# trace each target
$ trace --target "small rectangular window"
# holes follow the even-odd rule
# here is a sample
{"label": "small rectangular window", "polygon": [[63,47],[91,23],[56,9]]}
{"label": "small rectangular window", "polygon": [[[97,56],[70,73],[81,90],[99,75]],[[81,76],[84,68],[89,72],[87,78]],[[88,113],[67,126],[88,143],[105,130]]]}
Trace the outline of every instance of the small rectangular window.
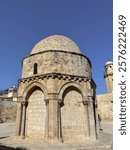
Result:
{"label": "small rectangular window", "polygon": [[36,62],[34,65],[34,70],[33,74],[37,74],[38,72],[38,64]]}

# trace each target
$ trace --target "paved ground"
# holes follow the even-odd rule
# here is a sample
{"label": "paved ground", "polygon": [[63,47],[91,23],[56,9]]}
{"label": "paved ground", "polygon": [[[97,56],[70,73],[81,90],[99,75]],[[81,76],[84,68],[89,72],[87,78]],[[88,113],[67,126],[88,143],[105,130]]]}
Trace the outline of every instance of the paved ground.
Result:
{"label": "paved ground", "polygon": [[22,140],[12,140],[13,135],[15,130],[15,123],[2,123],[4,124],[0,124],[0,150],[111,150],[112,138],[112,124],[103,124],[102,126],[103,130],[100,134],[97,141],[95,142],[90,142],[86,144],[79,144],[75,143],[70,145],[71,144],[63,144],[54,145],[37,142],[33,142]]}
{"label": "paved ground", "polygon": [[113,134],[113,128],[112,124],[102,124],[103,132],[110,134]]}

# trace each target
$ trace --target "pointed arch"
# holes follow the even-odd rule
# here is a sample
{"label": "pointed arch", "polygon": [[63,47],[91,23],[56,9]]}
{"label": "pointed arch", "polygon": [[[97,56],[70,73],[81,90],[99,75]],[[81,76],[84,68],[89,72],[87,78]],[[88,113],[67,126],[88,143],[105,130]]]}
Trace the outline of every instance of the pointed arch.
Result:
{"label": "pointed arch", "polygon": [[83,100],[86,100],[87,98],[87,92],[78,84],[74,82],[69,82],[65,84],[60,88],[59,92],[59,96],[58,99],[61,100],[63,99],[64,93],[65,90],[70,87],[74,87],[79,93],[81,93]]}
{"label": "pointed arch", "polygon": [[37,88],[43,92],[45,96],[45,100],[47,97],[47,91],[43,84],[42,84],[38,82],[33,82],[27,86],[22,95],[26,102],[28,98],[28,97],[30,94],[31,92],[32,94],[33,89],[34,91],[36,87]]}
{"label": "pointed arch", "polygon": [[59,126],[61,130],[59,131],[60,133],[61,139],[62,137],[63,142],[75,142],[84,141],[86,140],[88,131],[86,127],[86,117],[85,108],[83,102],[85,100],[87,100],[87,90],[85,93],[85,90],[78,84],[74,82],[69,82],[65,84],[64,84],[59,91],[59,108],[60,116],[59,120],[60,120]]}

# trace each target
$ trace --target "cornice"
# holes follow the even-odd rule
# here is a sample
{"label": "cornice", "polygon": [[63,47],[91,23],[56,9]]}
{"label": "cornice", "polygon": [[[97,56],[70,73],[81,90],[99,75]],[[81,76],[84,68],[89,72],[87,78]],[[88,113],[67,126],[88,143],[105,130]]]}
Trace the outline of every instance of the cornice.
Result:
{"label": "cornice", "polygon": [[52,79],[56,79],[56,78],[60,80],[62,79],[62,80],[77,81],[82,82],[82,81],[86,82],[90,80],[88,77],[82,76],[78,76],[65,74],[55,73],[48,73],[46,74],[38,75],[30,77],[24,78],[19,79],[19,83],[23,83],[33,81],[38,81],[40,78],[42,80],[52,78]]}

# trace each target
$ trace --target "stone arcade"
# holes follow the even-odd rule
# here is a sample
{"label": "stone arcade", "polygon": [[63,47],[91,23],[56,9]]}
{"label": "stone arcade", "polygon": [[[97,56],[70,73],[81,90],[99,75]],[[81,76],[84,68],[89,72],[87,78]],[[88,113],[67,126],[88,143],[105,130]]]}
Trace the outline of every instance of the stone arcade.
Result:
{"label": "stone arcade", "polygon": [[97,128],[96,126],[97,122],[95,94],[96,86],[92,78],[91,69],[91,63],[89,59],[81,53],[77,45],[70,39],[64,36],[58,35],[54,35],[44,39],[34,46],[29,56],[25,57],[22,62],[23,64],[22,77],[19,81],[18,96],[16,128],[16,136],[27,139],[41,140],[44,142],[54,143],[61,142],[67,143],[78,142],[85,142],[88,140],[92,140],[96,139],[97,135]]}

